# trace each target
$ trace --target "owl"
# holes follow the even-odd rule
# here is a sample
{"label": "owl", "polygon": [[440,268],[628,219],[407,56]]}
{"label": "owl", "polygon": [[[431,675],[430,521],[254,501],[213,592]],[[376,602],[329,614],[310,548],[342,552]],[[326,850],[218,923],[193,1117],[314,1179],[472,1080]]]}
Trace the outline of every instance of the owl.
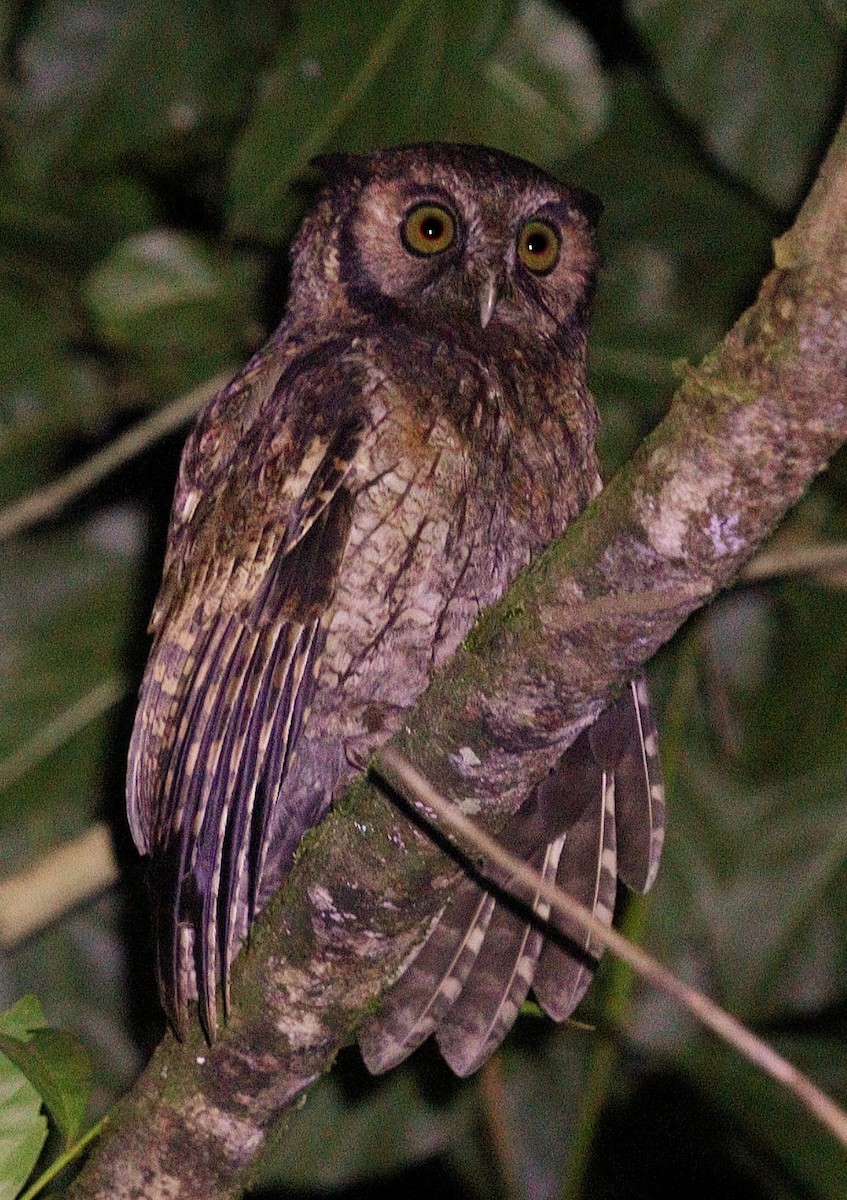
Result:
{"label": "owl", "polygon": [[[186,1031],[192,999],[209,1038],[219,1025],[218,993],[228,1011],[230,964],[258,914],[285,878],[299,842],[350,784],[362,765],[403,723],[404,715],[488,607],[544,546],[566,528],[600,488],[595,446],[599,418],[586,383],[587,321],[597,268],[596,198],[504,153],[472,146],[430,144],[321,158],[326,182],[292,247],[290,297],[284,319],[269,341],[201,413],[182,453],[162,581],[151,622],[153,645],[142,683],[128,766],[128,815],[135,843],[148,860],[157,972],[164,1008],[177,1032]],[[480,1065],[506,1034],[531,986],[541,1006],[558,1021],[569,1015],[590,981],[599,949],[575,927],[545,938],[542,907],[521,912],[469,874],[359,1035],[368,1068],[381,1072],[404,1058],[432,1032],[452,1069],[464,1075]],[[646,890],[656,874],[663,833],[664,804],[645,684],[636,680],[537,785],[501,833],[508,845],[611,922],[618,875],[633,888]]]}

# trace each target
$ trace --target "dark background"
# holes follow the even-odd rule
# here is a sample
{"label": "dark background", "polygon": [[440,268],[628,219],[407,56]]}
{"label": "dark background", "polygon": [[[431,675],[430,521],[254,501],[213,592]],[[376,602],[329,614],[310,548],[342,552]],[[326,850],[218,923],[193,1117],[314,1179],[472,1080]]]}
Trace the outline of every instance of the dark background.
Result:
{"label": "dark background", "polygon": [[[0,508],[35,492],[152,411],[221,370],[235,369],[282,315],[289,240],[311,192],[306,163],[316,151],[441,138],[499,145],[600,193],[604,264],[592,335],[592,382],[604,415],[603,459],[610,474],[663,414],[685,361],[698,362],[749,302],[816,169],[844,105],[847,8],[845,1],[641,0],[611,4],[418,0],[280,5],[264,0],[12,0],[0,6]],[[669,830],[663,867],[653,895],[621,917],[669,965],[764,1034],[847,1103],[847,953],[845,863],[847,844],[847,576],[834,572],[737,587],[688,624],[652,667],[669,791]],[[335,1190],[362,1197],[428,1192],[441,1196],[790,1198],[820,1200],[847,1196],[845,1155],[782,1092],[607,960],[577,1017],[592,1027],[555,1028],[529,1014],[481,1076],[458,1083],[428,1049],[383,1081],[368,1080],[353,1050],[310,1093],[285,1152],[266,1155],[266,1197]],[[104,818],[114,827],[124,881],[0,958],[0,1009],[35,991],[50,1022],[77,1033],[95,1059],[94,1115],[127,1088],[162,1028],[147,955],[143,890],[122,819],[123,763],[183,429],[127,463],[57,516],[2,544],[0,566],[0,877],[13,877],[55,845]],[[837,460],[776,535],[783,546],[842,541],[847,517],[844,459]],[[122,700],[98,704],[105,684]]]}

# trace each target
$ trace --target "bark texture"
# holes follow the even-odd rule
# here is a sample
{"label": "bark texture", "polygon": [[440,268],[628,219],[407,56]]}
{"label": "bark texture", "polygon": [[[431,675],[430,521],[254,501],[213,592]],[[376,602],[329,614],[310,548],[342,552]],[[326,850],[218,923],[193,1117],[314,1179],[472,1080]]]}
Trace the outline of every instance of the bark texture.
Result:
{"label": "bark texture", "polygon": [[[621,684],[664,643],[687,617],[729,582],[847,437],[847,122],[843,122],[817,182],[792,230],[775,246],[775,263],[756,300],[712,355],[688,373],[665,420],[579,521],[524,574],[499,604],[485,614],[472,635],[415,708],[396,744],[439,789],[488,821],[511,809]],[[258,934],[233,973],[234,1017],[210,1050],[197,1034],[182,1045],[167,1036],[72,1190],[72,1196],[115,1200],[202,1197],[213,1200],[239,1195],[270,1128],[351,1037],[358,1021],[414,944],[421,923],[443,903],[457,870],[385,797],[362,781],[308,840],[282,894],[266,911]]]}

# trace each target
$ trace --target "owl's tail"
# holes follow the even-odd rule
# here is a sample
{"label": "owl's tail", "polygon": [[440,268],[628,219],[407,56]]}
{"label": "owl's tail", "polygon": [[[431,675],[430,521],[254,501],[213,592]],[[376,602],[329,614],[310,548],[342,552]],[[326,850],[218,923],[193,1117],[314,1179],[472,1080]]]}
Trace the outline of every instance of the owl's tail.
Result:
{"label": "owl's tail", "polygon": [[[482,877],[468,875],[433,927],[426,941],[385,997],[381,1009],[360,1028],[359,1041],[365,1063],[374,1074],[391,1069],[434,1032],[442,1054],[455,1072],[463,1076],[474,1072],[498,1046],[511,1027],[532,986],[540,1006],[558,1022],[571,1014],[591,982],[602,948],[576,924],[558,918],[554,928],[545,925],[550,909],[537,895],[530,905],[520,905]],[[655,729],[645,681],[639,678],[573,743],[553,773],[536,788],[500,834],[504,844],[530,862],[544,879],[556,881],[606,924],[612,924],[618,876],[632,889],[645,892],[655,879],[663,842],[665,806]]]}

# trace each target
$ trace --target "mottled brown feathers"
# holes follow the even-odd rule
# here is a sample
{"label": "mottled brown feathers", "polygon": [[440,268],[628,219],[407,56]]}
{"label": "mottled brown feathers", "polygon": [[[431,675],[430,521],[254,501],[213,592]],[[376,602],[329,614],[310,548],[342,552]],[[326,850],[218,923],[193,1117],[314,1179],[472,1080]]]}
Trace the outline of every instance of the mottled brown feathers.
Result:
{"label": "mottled brown feathers", "polygon": [[[218,991],[229,1007],[229,966],[257,913],[284,878],[299,840],[355,775],[356,766],[390,736],[437,668],[467,635],[479,611],[500,596],[519,570],[582,509],[597,489],[596,411],[584,379],[587,318],[596,271],[596,200],[505,154],[473,147],[433,145],[324,159],[327,181],[293,246],[291,295],[284,319],[269,342],[201,414],[185,448],[174,500],[162,585],[151,622],[153,644],[141,691],[128,771],[128,816],[138,848],[149,860],[158,974],[164,1006],[177,1030],[186,1029],[192,998],[210,1038],[218,1025]],[[434,1030],[447,1060],[463,1074],[477,1066],[503,1037],[530,987],[557,1019],[571,1010],[590,980],[596,952],[575,930],[547,937],[542,904],[521,912],[469,875],[378,1014],[362,1032],[363,1053],[372,1069],[383,1070]],[[636,888],[650,886],[660,852],[663,808],[646,693],[639,683],[570,751],[556,774],[535,789],[504,834],[548,878],[556,877],[610,921],[618,873]],[[428,215],[412,242],[406,225],[416,210]]]}

